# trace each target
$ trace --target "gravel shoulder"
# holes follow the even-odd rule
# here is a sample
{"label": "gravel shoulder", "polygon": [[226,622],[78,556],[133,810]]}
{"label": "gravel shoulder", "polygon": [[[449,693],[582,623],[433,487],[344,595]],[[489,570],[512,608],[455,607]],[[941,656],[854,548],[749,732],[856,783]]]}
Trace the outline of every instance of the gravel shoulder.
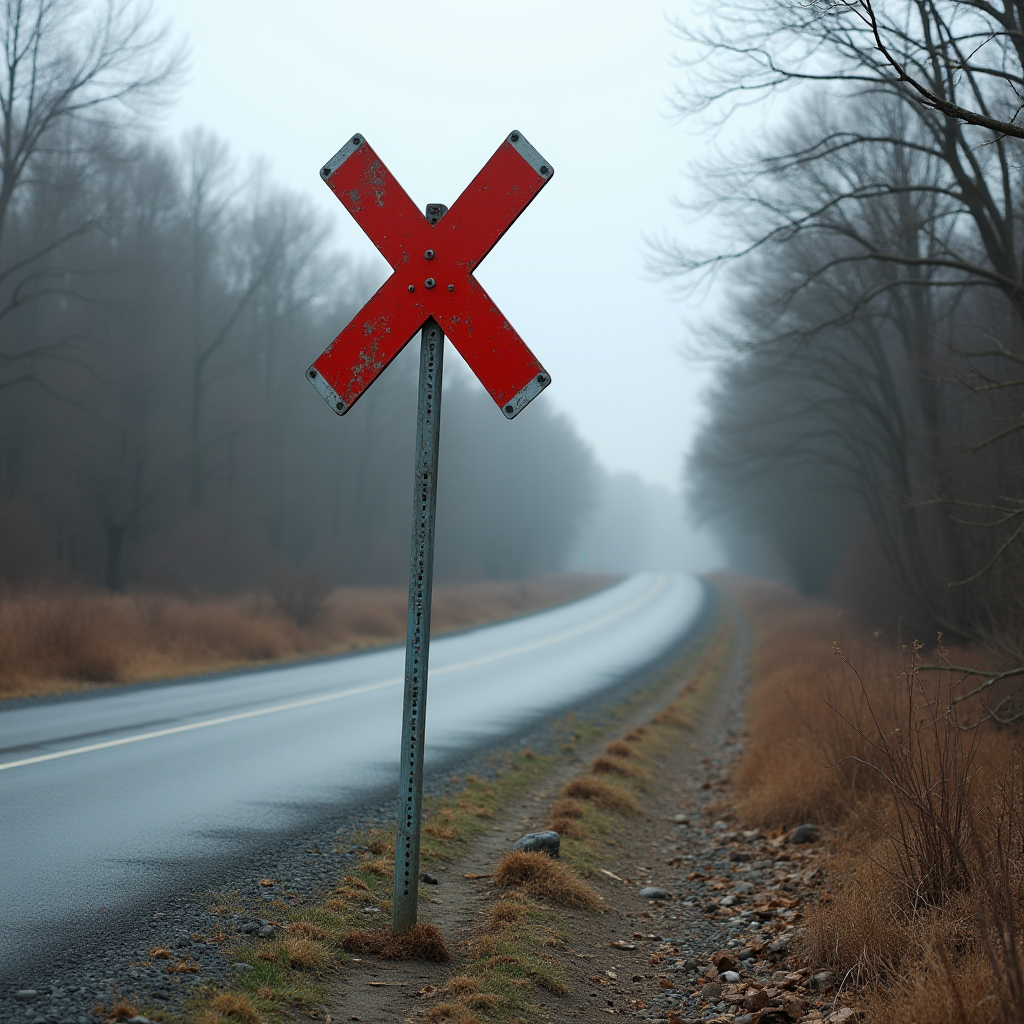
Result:
{"label": "gravel shoulder", "polygon": [[[834,978],[797,959],[799,924],[803,909],[819,897],[827,844],[819,829],[781,836],[742,830],[734,824],[730,775],[744,748],[744,712],[752,638],[749,624],[738,617],[726,666],[694,724],[656,764],[657,772],[641,796],[642,816],[608,834],[589,881],[604,901],[602,912],[557,909],[572,940],[552,947],[550,955],[565,982],[562,994],[535,989],[528,1020],[602,1021],[614,1015],[667,1024],[695,1021],[735,1024],[852,1023],[855,1013],[844,1006]],[[499,859],[521,834],[543,828],[559,790],[612,736],[605,736],[601,744],[552,774],[506,810],[462,859],[437,872],[439,885],[430,888],[430,919],[444,931],[454,961],[447,965],[355,958],[333,978],[325,1016],[331,1021],[393,1022],[449,1019],[442,1005],[445,984],[469,967],[471,947],[500,894],[489,877]],[[649,721],[673,694],[662,694],[658,701],[637,710],[621,729]]]}

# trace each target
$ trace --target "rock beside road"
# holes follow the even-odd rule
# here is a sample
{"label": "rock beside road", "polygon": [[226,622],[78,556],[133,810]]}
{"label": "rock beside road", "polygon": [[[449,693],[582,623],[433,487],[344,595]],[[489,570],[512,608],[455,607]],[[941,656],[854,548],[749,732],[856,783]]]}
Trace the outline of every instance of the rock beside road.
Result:
{"label": "rock beside road", "polygon": [[817,842],[820,838],[820,830],[816,825],[810,824],[804,824],[795,829],[788,838],[788,842],[792,844],[807,844]]}
{"label": "rock beside road", "polygon": [[665,900],[671,898],[671,894],[664,888],[653,886],[647,886],[639,891],[638,895],[641,899],[652,900]]}
{"label": "rock beside road", "polygon": [[512,851],[535,852],[541,852],[553,858],[559,858],[560,844],[560,837],[558,833],[553,831],[542,831],[523,835],[512,846]]}

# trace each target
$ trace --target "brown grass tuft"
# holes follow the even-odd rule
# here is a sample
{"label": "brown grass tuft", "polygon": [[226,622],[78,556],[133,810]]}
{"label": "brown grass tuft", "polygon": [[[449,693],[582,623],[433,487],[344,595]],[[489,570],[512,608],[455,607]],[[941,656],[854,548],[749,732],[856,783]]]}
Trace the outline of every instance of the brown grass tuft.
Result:
{"label": "brown grass tuft", "polygon": [[648,774],[640,767],[620,758],[603,756],[595,759],[590,766],[591,774],[611,774],[626,778],[631,778],[642,782],[649,778]]}
{"label": "brown grass tuft", "polygon": [[260,1016],[249,997],[243,994],[230,992],[220,992],[210,1000],[210,1007],[222,1015],[247,1024],[258,1024]]}
{"label": "brown grass tuft", "polygon": [[494,872],[495,883],[503,887],[520,886],[532,895],[560,905],[595,910],[600,907],[600,900],[594,889],[580,879],[563,863],[553,860],[544,854],[535,852],[510,851],[501,858]]}
{"label": "brown grass tuft", "polygon": [[577,839],[581,839],[585,837],[586,833],[580,826],[577,819],[557,817],[552,819],[548,824],[549,829],[558,833],[561,838]]}
{"label": "brown grass tuft", "polygon": [[445,983],[441,990],[443,995],[447,997],[457,997],[475,993],[479,990],[476,980],[465,975],[456,975]]}
{"label": "brown grass tuft", "polygon": [[108,1015],[108,1019],[112,1021],[124,1021],[129,1020],[133,1017],[139,1015],[139,1010],[131,1003],[125,999],[119,998],[114,1003],[110,1009]]}
{"label": "brown grass tuft", "polygon": [[395,934],[389,930],[372,931],[356,931],[348,934],[343,941],[343,948],[350,953],[374,953],[386,959],[405,960],[422,960],[441,963],[450,961],[450,956],[442,934],[438,928],[431,924],[417,924],[407,931]]}
{"label": "brown grass tuft", "polygon": [[434,825],[429,825],[424,827],[423,831],[434,838],[444,841],[452,841],[455,837],[455,833],[453,829],[442,826]]}
{"label": "brown grass tuft", "polygon": [[585,810],[579,803],[571,799],[562,798],[555,801],[551,807],[551,816],[559,818],[583,818]]}
{"label": "brown grass tuft", "polygon": [[302,938],[314,941],[321,941],[327,938],[327,932],[322,928],[310,922],[301,920],[289,924],[286,929],[289,934],[297,938]]}
{"label": "brown grass tuft", "polygon": [[380,858],[374,859],[366,861],[360,865],[362,869],[367,871],[375,875],[385,878],[393,878],[394,872],[394,862]]}
{"label": "brown grass tuft", "polygon": [[611,756],[616,757],[632,757],[634,753],[632,748],[628,743],[623,740],[618,740],[609,744],[606,748],[606,753]]}
{"label": "brown grass tuft", "polygon": [[493,906],[491,913],[491,926],[500,926],[519,922],[525,915],[524,909],[519,905],[513,902],[505,901],[500,901]]}
{"label": "brown grass tuft", "polygon": [[329,952],[325,946],[313,939],[289,935],[284,941],[284,948],[289,965],[297,969],[316,971],[321,969],[329,959]]}
{"label": "brown grass tuft", "polygon": [[590,801],[600,807],[627,816],[639,816],[641,812],[634,796],[628,792],[599,779],[591,777],[581,777],[569,782],[560,792],[566,797]]}

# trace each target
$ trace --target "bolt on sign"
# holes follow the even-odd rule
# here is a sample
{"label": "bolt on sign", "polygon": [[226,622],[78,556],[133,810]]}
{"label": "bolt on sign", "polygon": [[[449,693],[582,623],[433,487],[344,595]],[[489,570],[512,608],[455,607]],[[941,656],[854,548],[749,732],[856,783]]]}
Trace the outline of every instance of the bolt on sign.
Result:
{"label": "bolt on sign", "polygon": [[507,419],[513,419],[551,382],[548,374],[476,279],[473,271],[553,176],[553,168],[518,131],[513,130],[450,209],[441,204],[428,204],[424,217],[361,134],[354,135],[321,170],[321,176],[395,271],[307,371],[307,378],[338,415],[344,415],[419,330],[421,337],[399,805],[396,839],[393,929],[401,932],[416,924],[424,744],[439,433],[445,335],[451,340]]}

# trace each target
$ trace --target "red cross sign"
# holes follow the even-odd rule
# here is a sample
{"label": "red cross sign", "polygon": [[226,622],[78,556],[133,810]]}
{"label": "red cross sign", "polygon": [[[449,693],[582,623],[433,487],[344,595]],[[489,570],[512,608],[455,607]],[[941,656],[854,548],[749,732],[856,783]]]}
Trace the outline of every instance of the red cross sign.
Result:
{"label": "red cross sign", "polygon": [[550,383],[550,377],[473,275],[477,266],[552,177],[553,169],[518,131],[511,133],[442,219],[432,226],[361,135],[354,135],[321,170],[321,176],[395,271],[309,369],[306,375],[338,415],[344,415],[429,318],[433,318],[462,355],[507,418],[512,419]]}

